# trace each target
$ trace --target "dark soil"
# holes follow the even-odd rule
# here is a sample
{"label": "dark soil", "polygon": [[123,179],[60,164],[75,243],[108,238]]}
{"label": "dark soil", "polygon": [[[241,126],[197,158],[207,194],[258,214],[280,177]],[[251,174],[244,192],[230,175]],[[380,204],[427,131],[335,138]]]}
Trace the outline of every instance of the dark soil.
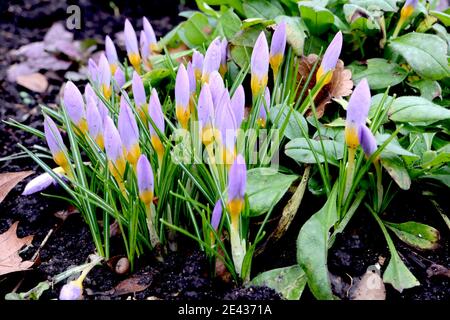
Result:
{"label": "dark soil", "polygon": [[[0,205],[0,233],[6,231],[13,222],[19,221],[18,236],[34,235],[33,247],[21,255],[25,258],[31,257],[49,232],[53,230],[48,241],[40,250],[39,259],[33,270],[0,277],[0,297],[14,289],[19,283],[18,292],[22,292],[70,267],[82,264],[94,250],[89,229],[78,213],[64,221],[54,216],[56,212],[67,208],[67,203],[40,195],[20,196],[24,186],[30,177],[16,187]],[[49,89],[43,94],[37,94],[6,81],[6,69],[13,62],[7,52],[30,42],[40,41],[52,23],[66,19],[66,7],[72,1],[55,1],[22,0],[24,1],[1,1],[0,44],[0,120],[11,118],[40,129],[42,121],[38,107],[39,103],[50,104],[57,103],[59,89],[64,80],[61,73],[51,77]],[[138,261],[135,274],[149,287],[133,295],[134,299],[203,300],[229,299],[250,300],[275,299],[281,298],[270,288],[239,287],[231,283],[226,284],[209,277],[210,266],[205,256],[195,248],[195,244],[183,240],[183,244],[176,253],[169,253],[162,264],[151,257],[144,257]],[[433,251],[421,252],[404,245],[392,236],[403,259],[422,285],[399,293],[387,285],[387,298],[391,300],[450,300],[450,284],[448,278],[427,277],[426,270],[433,262],[450,268],[449,247],[449,232],[439,215],[426,197],[422,195],[419,186],[414,185],[413,190],[398,195],[383,218],[389,221],[398,222],[413,220],[429,224],[441,231],[440,247]],[[139,30],[142,15],[148,15],[158,36],[164,34],[179,21],[178,12],[182,10],[176,0],[165,0],[164,6],[153,4],[159,1],[114,1],[120,10],[120,17],[115,17],[108,0],[100,1],[85,0],[76,2],[82,9],[83,22],[82,29],[74,31],[76,39],[95,38],[102,42],[105,35],[123,30],[124,17],[129,17]],[[349,277],[360,277],[369,266],[377,262],[380,256],[389,258],[387,246],[379,227],[367,211],[361,209],[355,216],[344,233],[340,235],[329,253],[329,271],[349,283]],[[254,274],[275,268],[296,264],[295,244],[299,228],[318,208],[319,201],[315,197],[307,195],[288,233],[278,243],[269,243],[265,252],[256,258],[253,264]],[[112,290],[117,284],[129,276],[119,276],[106,266],[94,268],[85,281],[87,299],[124,299],[131,295],[115,296]],[[18,143],[31,147],[42,142],[31,136],[0,122],[0,158],[19,152]],[[29,158],[16,158],[0,162],[0,172],[29,170],[42,171]],[[446,214],[450,210],[448,195],[436,193],[435,198]],[[61,284],[43,294],[42,299],[57,298]],[[306,289],[301,300],[314,299]],[[55,187],[46,192],[52,194],[61,194],[61,190]]]}

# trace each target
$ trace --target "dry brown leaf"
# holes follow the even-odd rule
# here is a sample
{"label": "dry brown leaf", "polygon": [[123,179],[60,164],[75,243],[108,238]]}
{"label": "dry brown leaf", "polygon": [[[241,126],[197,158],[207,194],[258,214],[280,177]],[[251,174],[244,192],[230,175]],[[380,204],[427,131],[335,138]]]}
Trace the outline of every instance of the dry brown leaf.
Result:
{"label": "dry brown leaf", "polygon": [[25,178],[33,173],[33,171],[23,171],[21,172],[13,172],[1,173],[0,176],[0,203],[4,200],[9,192],[21,181]]}
{"label": "dry brown leaf", "polygon": [[366,272],[356,284],[354,288],[352,288],[350,298],[352,300],[386,300],[386,293],[385,286],[381,277],[380,273],[374,268],[370,269],[370,267]]}
{"label": "dry brown leaf", "polygon": [[48,81],[46,77],[40,73],[31,73],[33,74],[21,75],[17,76],[16,80],[17,84],[18,84],[30,90],[35,92],[42,93],[46,91],[48,87]]}
{"label": "dry brown leaf", "polygon": [[[353,87],[352,74],[349,69],[344,69],[344,64],[342,60],[338,60],[338,62],[332,76],[330,83],[324,86],[314,100],[318,118],[322,117],[325,111],[326,105],[330,103],[332,99],[338,99],[350,95]],[[312,70],[314,65],[319,58],[316,54],[311,54],[301,58],[299,65],[297,79],[303,83],[305,82]],[[309,91],[313,88],[316,83],[315,81],[315,77],[313,76],[308,86]]]}
{"label": "dry brown leaf", "polygon": [[147,272],[142,274],[133,276],[122,281],[114,287],[114,293],[115,296],[128,294],[142,291],[149,287],[153,280],[153,275]]}
{"label": "dry brown leaf", "polygon": [[0,235],[0,276],[6,274],[14,272],[26,270],[30,268],[34,263],[34,261],[23,261],[18,252],[23,246],[31,244],[33,237],[32,235],[22,238],[17,238],[16,231],[17,233],[18,222],[15,222],[6,232]]}

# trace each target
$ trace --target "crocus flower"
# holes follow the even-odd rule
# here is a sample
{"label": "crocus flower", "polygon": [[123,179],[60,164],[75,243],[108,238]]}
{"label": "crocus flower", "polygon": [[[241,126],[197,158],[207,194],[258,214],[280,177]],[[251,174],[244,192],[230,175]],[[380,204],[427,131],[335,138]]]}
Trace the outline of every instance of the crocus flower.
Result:
{"label": "crocus flower", "polygon": [[141,30],[139,39],[140,51],[141,55],[144,62],[147,62],[150,56],[151,51],[149,50],[149,46],[147,38],[144,31],[142,31]]}
{"label": "crocus flower", "polygon": [[197,106],[198,119],[200,124],[200,129],[205,129],[212,126],[212,122],[214,117],[214,109],[212,97],[209,84],[203,84],[200,92],[198,101]]}
{"label": "crocus flower", "polygon": [[371,102],[371,98],[369,86],[367,81],[364,77],[355,88],[350,98],[347,108],[347,113],[345,129],[345,137],[346,143],[349,148],[356,149],[360,142],[360,128],[364,126],[366,121]]}
{"label": "crocus flower", "polygon": [[87,133],[87,128],[85,112],[85,108],[82,94],[79,89],[70,81],[66,83],[64,88],[63,99],[64,105],[71,120],[82,133]]}
{"label": "crocus flower", "polygon": [[224,76],[224,75],[227,71],[227,57],[228,43],[226,38],[223,38],[220,44],[221,48],[221,60],[219,70],[221,75]]}
{"label": "crocus flower", "polygon": [[263,92],[263,91],[267,84],[268,78],[269,55],[269,51],[266,37],[264,33],[265,32],[261,32],[255,43],[252,54],[251,59],[251,87],[252,93],[254,97]]}
{"label": "crocus flower", "polygon": [[234,160],[235,156],[235,149],[237,129],[236,120],[232,109],[231,108],[231,103],[228,91],[224,90],[217,109],[216,108],[215,123],[215,127],[219,130],[220,134],[220,139],[218,136],[218,140],[222,149],[222,157],[223,163],[230,165]]}
{"label": "crocus flower", "polygon": [[210,76],[213,71],[218,71],[220,66],[222,53],[221,46],[221,42],[218,37],[212,41],[207,50],[203,61],[202,80],[203,83],[208,82]]}
{"label": "crocus flower", "polygon": [[196,92],[196,82],[195,73],[191,62],[188,62],[186,69],[188,75],[189,83],[189,89],[191,96]]}
{"label": "crocus flower", "polygon": [[186,69],[183,64],[180,64],[177,74],[176,78],[175,89],[176,115],[178,120],[182,127],[182,128],[187,129],[188,125],[188,122],[190,115],[189,101],[190,99],[189,78]]}
{"label": "crocus flower", "polygon": [[274,74],[274,78],[276,78],[281,64],[283,60],[286,43],[286,24],[284,21],[278,24],[274,32],[271,43],[270,52],[270,64],[272,68]]}
{"label": "crocus flower", "polygon": [[237,229],[239,224],[239,216],[244,206],[244,199],[246,187],[246,167],[245,160],[239,153],[230,168],[228,176],[228,200],[227,204],[228,210],[231,216],[231,223],[232,227]]}
{"label": "crocus flower", "polygon": [[332,72],[335,68],[341,52],[342,48],[343,38],[342,33],[340,30],[335,36],[327,48],[325,52],[320,66],[316,74],[316,82],[319,82],[324,76],[323,85],[327,84],[331,81],[332,77]]}
{"label": "crocus flower", "polygon": [[[58,183],[57,182],[49,173],[45,172],[46,173],[41,174],[29,181],[25,187],[23,193],[21,194],[25,196],[30,195],[39,192],[46,189],[47,188],[52,184],[56,185]],[[64,169],[61,167],[57,167],[51,170],[56,173],[61,179],[64,172]]]}
{"label": "crocus flower", "polygon": [[132,87],[133,95],[136,107],[140,116],[142,120],[146,120],[148,112],[148,108],[146,95],[144,85],[142,80],[138,73],[134,71],[133,73],[132,80]]}
{"label": "crocus flower", "polygon": [[123,173],[124,175],[126,165],[125,160],[124,150],[119,132],[115,126],[113,121],[108,115],[104,122],[104,129],[105,149],[108,160],[108,166],[112,174],[118,182],[122,181]]}
{"label": "crocus flower", "polygon": [[[89,99],[93,99],[95,102],[101,117],[103,123],[103,120],[109,113],[108,109],[104,104],[102,100],[98,98],[90,84],[88,82],[85,87],[84,95],[85,101],[89,101]],[[117,69],[120,70],[120,68]]]}
{"label": "crocus flower", "polygon": [[109,36],[106,36],[105,41],[105,48],[106,56],[110,66],[112,76],[113,75],[114,75],[118,66],[119,61],[118,58],[117,52],[115,46],[113,42]]}
{"label": "crocus flower", "polygon": [[91,58],[89,58],[88,63],[88,72],[89,76],[93,82],[96,86],[99,85],[100,81],[100,77],[99,70],[97,63]]}
{"label": "crocus flower", "polygon": [[134,29],[128,19],[125,21],[125,25],[124,32],[126,49],[129,60],[133,67],[139,72],[140,70],[140,65],[141,59],[139,53],[138,44],[136,34]]}
{"label": "crocus flower", "polygon": [[139,132],[135,117],[131,109],[126,100],[125,96],[121,95],[120,108],[118,119],[118,130],[122,141],[126,151],[126,158],[132,165],[136,164],[140,155],[139,136]]}
{"label": "crocus flower", "polygon": [[418,3],[418,0],[406,0],[405,4],[404,5],[401,10],[401,17],[400,19],[404,21],[405,20],[411,16],[415,9]]}
{"label": "crocus flower", "polygon": [[197,81],[199,81],[201,78],[203,65],[204,57],[201,53],[194,49],[193,51],[192,58],[192,64],[194,71],[195,76]]}
{"label": "crocus flower", "polygon": [[115,79],[114,87],[116,91],[120,91],[121,89],[124,85],[126,81],[125,75],[122,69],[121,68],[117,68],[114,74],[114,81]]}
{"label": "crocus flower", "polygon": [[222,201],[219,199],[216,203],[212,212],[211,219],[211,225],[213,228],[213,229],[217,231],[222,217]]}
{"label": "crocus flower", "polygon": [[153,201],[154,189],[154,178],[153,171],[151,165],[149,161],[145,155],[141,155],[137,163],[136,171],[138,187],[139,192],[139,196],[141,200],[146,206],[150,206],[151,202]]}
{"label": "crocus flower", "polygon": [[[149,107],[149,115],[157,129],[159,130],[161,134],[164,134],[165,128],[164,116],[159,98],[157,92],[154,87],[151,92]],[[152,145],[154,149],[158,156],[159,162],[161,163],[164,152],[164,147],[156,130],[153,126],[151,122],[149,122],[149,127]]]}
{"label": "crocus flower", "polygon": [[266,86],[264,94],[264,101],[261,101],[261,103],[259,111],[259,116],[257,120],[257,124],[258,123],[260,127],[265,128],[267,119],[267,111],[265,110],[268,110],[270,106],[270,92],[268,88]]}
{"label": "crocus flower", "polygon": [[71,170],[68,158],[66,157],[67,149],[63,142],[62,137],[56,125],[50,117],[46,116],[44,118],[44,132],[47,144],[49,148],[53,158],[55,162],[58,166],[62,167],[67,174],[71,174]]}
{"label": "crocus flower", "polygon": [[225,89],[224,83],[222,78],[218,71],[212,71],[210,75],[208,83],[210,87],[210,91],[212,96],[214,107],[217,108],[219,101],[222,96]]}
{"label": "crocus flower", "polygon": [[74,280],[75,281],[71,281],[63,286],[60,291],[59,300],[82,300],[83,296],[83,287],[80,281]]}
{"label": "crocus flower", "polygon": [[105,55],[103,53],[100,57],[99,62],[100,86],[103,94],[106,99],[110,98],[112,93],[111,80],[111,69],[107,59]]}
{"label": "crocus flower", "polygon": [[87,100],[86,109],[86,116],[89,133],[91,137],[95,140],[100,149],[104,149],[103,126],[103,119],[98,109],[96,101],[91,97]]}
{"label": "crocus flower", "polygon": [[150,53],[155,52],[159,50],[156,37],[153,29],[150,23],[146,17],[143,17],[143,26],[144,32],[146,37],[149,50]]}
{"label": "crocus flower", "polygon": [[236,127],[240,129],[242,122],[244,118],[245,110],[245,94],[244,89],[242,85],[240,85],[236,90],[234,94],[231,99],[231,107],[233,111],[235,117],[236,123]]}
{"label": "crocus flower", "polygon": [[360,144],[363,150],[367,157],[370,157],[377,149],[377,143],[375,138],[373,134],[369,128],[364,125],[360,127],[359,134],[359,138]]}

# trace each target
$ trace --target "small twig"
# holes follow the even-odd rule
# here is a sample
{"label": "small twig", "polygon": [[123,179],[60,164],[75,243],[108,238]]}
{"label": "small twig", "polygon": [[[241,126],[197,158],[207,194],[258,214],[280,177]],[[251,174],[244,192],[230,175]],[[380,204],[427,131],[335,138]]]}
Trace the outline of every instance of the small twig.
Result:
{"label": "small twig", "polygon": [[33,255],[31,260],[34,261],[37,257],[40,251],[46,243],[53,232],[55,230],[51,229],[50,229],[46,236],[41,243],[39,247],[36,251],[34,255]]}

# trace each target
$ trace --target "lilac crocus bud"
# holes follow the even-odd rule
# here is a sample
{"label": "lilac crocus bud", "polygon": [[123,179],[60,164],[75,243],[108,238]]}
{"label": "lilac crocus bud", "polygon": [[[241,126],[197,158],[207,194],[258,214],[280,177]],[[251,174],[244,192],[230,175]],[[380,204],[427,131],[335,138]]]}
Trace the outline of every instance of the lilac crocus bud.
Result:
{"label": "lilac crocus bud", "polygon": [[88,72],[89,76],[94,84],[94,85],[98,86],[100,82],[100,75],[98,66],[96,62],[91,58],[89,58],[88,63]]}
{"label": "lilac crocus bud", "polygon": [[118,68],[117,68],[114,74],[114,78],[115,84],[114,82],[114,87],[117,92],[119,92],[124,85],[126,81],[125,75],[122,69],[120,67]]}
{"label": "lilac crocus bud", "polygon": [[196,80],[194,70],[191,62],[188,62],[186,69],[188,75],[189,83],[189,89],[191,97],[195,94],[196,90]]}
{"label": "lilac crocus bud", "polygon": [[327,48],[325,52],[320,66],[316,74],[316,82],[319,82],[325,76],[323,83],[324,85],[329,83],[332,78],[332,72],[335,68],[341,52],[342,48],[343,38],[342,33],[340,30],[335,36]]}
{"label": "lilac crocus bud", "polygon": [[239,85],[231,99],[231,107],[233,111],[236,120],[236,124],[237,128],[240,128],[243,120],[244,119],[245,109],[245,94],[244,89],[242,85]]}
{"label": "lilac crocus bud", "polygon": [[111,81],[111,69],[107,59],[105,55],[103,53],[100,57],[99,62],[100,85],[102,92],[104,96],[108,101],[111,96],[112,92]]}
{"label": "lilac crocus bud", "polygon": [[251,59],[251,88],[253,96],[256,97],[257,95],[262,93],[264,89],[267,85],[268,78],[269,56],[269,52],[267,40],[264,32],[261,32],[255,43],[252,54]]}
{"label": "lilac crocus bud", "polygon": [[87,128],[85,112],[85,108],[82,94],[79,89],[70,81],[66,83],[64,88],[63,99],[64,105],[71,120],[76,126],[83,134],[87,132]]}
{"label": "lilac crocus bud", "polygon": [[147,38],[144,31],[142,31],[141,30],[139,39],[140,49],[141,55],[144,62],[147,62],[150,56],[151,52],[149,49],[149,46]]}
{"label": "lilac crocus bud", "polygon": [[142,120],[146,120],[148,113],[148,108],[146,95],[144,85],[142,80],[138,73],[134,71],[133,73],[132,80],[132,87],[133,95],[136,107],[140,116]]}
{"label": "lilac crocus bud", "polygon": [[[89,99],[93,99],[95,102],[101,117],[103,123],[103,120],[109,113],[108,109],[104,104],[102,100],[98,98],[90,84],[88,82],[85,87],[84,95],[85,101],[89,101]],[[117,69],[120,70],[120,68]]]}
{"label": "lilac crocus bud", "polygon": [[401,10],[401,15],[400,19],[404,21],[405,20],[411,16],[415,9],[418,3],[418,0],[406,0],[405,4],[404,5]]}
{"label": "lilac crocus bud", "polygon": [[216,109],[215,122],[215,127],[219,130],[220,134],[220,138],[218,140],[222,148],[222,158],[224,164],[230,165],[234,161],[235,155],[236,138],[237,130],[236,120],[232,109],[231,108],[231,104],[229,94],[227,90],[224,90],[223,94],[219,102],[218,108]]}
{"label": "lilac crocus bud", "polygon": [[143,17],[143,27],[146,38],[147,39],[148,47],[149,52],[151,53],[159,51],[159,50],[155,33],[150,23],[146,17]]}
{"label": "lilac crocus bud", "polygon": [[114,75],[118,66],[119,61],[118,58],[117,52],[115,46],[113,42],[109,36],[105,36],[105,48],[106,56],[110,66],[112,76],[113,75]]}
{"label": "lilac crocus bud", "polygon": [[200,125],[201,129],[205,129],[212,126],[212,122],[214,117],[214,109],[212,97],[209,85],[205,83],[202,87],[199,96],[197,107],[198,118]]}
{"label": "lilac crocus bud", "polygon": [[135,117],[133,113],[124,96],[121,96],[120,105],[120,109],[118,119],[118,128],[120,136],[126,151],[126,158],[132,165],[136,164],[141,153],[139,143],[139,132]]}
{"label": "lilac crocus bud", "polygon": [[270,92],[268,88],[266,86],[264,94],[264,99],[261,103],[259,111],[259,116],[257,120],[258,125],[263,128],[267,127],[266,126],[267,116],[267,110],[269,110],[270,104]]}
{"label": "lilac crocus bud", "polygon": [[278,24],[273,34],[270,50],[270,64],[272,68],[274,74],[274,78],[276,79],[280,67],[283,61],[286,44],[286,24],[283,20],[282,22]]}
{"label": "lilac crocus bud", "polygon": [[81,283],[79,281],[75,280],[76,281],[71,281],[63,286],[60,291],[59,300],[82,300],[83,298],[83,287]]}
{"label": "lilac crocus bud", "polygon": [[189,78],[186,69],[183,64],[180,64],[177,74],[176,78],[175,89],[176,115],[179,122],[182,128],[187,129],[190,115],[189,101],[190,99]]}
{"label": "lilac crocus bud", "polygon": [[[151,92],[149,107],[149,115],[157,129],[159,130],[162,135],[165,131],[165,122],[161,104],[156,90],[154,87]],[[150,121],[149,123],[149,127],[152,145],[154,149],[158,156],[160,163],[164,154],[164,147],[156,130]]]}
{"label": "lilac crocus bud", "polygon": [[219,101],[222,96],[225,89],[224,83],[222,78],[218,71],[212,71],[210,75],[208,84],[209,84],[212,97],[215,110],[218,106]]}
{"label": "lilac crocus bud", "polygon": [[197,81],[201,80],[202,71],[203,65],[204,57],[201,53],[194,49],[193,51],[192,58],[192,64],[194,71],[195,76]]}
{"label": "lilac crocus bud", "polygon": [[377,143],[375,138],[373,134],[369,128],[365,125],[364,125],[360,127],[359,134],[359,138],[360,144],[363,150],[367,157],[370,157],[377,149]]}
{"label": "lilac crocus bud", "polygon": [[371,102],[371,96],[369,86],[367,81],[364,77],[355,88],[350,98],[347,108],[347,114],[345,128],[345,139],[347,144],[349,148],[356,149],[360,142],[358,137],[361,126],[365,126],[366,118],[367,118]]}
{"label": "lilac crocus bud", "polygon": [[52,119],[48,116],[44,116],[44,132],[47,144],[54,160],[57,165],[63,168],[66,173],[70,174],[70,166],[69,161],[66,155],[67,153],[67,149],[64,143],[61,135],[56,125]]}
{"label": "lilac crocus bud", "polygon": [[202,78],[202,83],[208,83],[210,75],[213,71],[218,71],[220,66],[221,58],[222,54],[221,43],[220,39],[218,37],[213,40],[206,51],[203,63]]}
{"label": "lilac crocus bud", "polygon": [[[57,182],[49,173],[45,172],[45,173],[39,175],[34,178],[27,183],[22,194],[24,196],[30,195],[41,191],[46,189],[47,188],[52,184],[56,185],[58,183]],[[61,179],[64,172],[64,170],[62,167],[58,167],[51,170],[56,173]]]}
{"label": "lilac crocus bud", "polygon": [[228,200],[227,204],[228,210],[231,216],[231,224],[233,228],[238,228],[239,222],[239,216],[243,209],[247,178],[246,177],[246,164],[244,158],[239,153],[230,168],[228,176]]}
{"label": "lilac crocus bud", "polygon": [[116,179],[117,181],[121,181],[122,178],[125,171],[126,164],[125,161],[124,149],[120,135],[111,118],[107,116],[104,122],[104,131],[105,149],[108,160],[108,166],[110,171]]}
{"label": "lilac crocus bud", "polygon": [[88,128],[90,136],[94,139],[100,149],[104,148],[103,125],[103,119],[98,109],[96,101],[91,97],[87,100],[86,109],[86,115]]}
{"label": "lilac crocus bud", "polygon": [[219,199],[216,203],[212,212],[211,217],[211,225],[213,229],[217,231],[221,221],[222,215],[222,201]]}
{"label": "lilac crocus bud", "polygon": [[222,76],[224,76],[227,71],[227,57],[228,47],[228,43],[226,38],[223,38],[220,45],[221,47],[221,60],[220,64],[219,71]]}
{"label": "lilac crocus bud", "polygon": [[126,49],[129,60],[132,65],[136,70],[136,71],[140,72],[140,65],[141,59],[139,53],[138,44],[136,34],[134,29],[128,19],[125,21],[125,25],[124,32]]}
{"label": "lilac crocus bud", "polygon": [[141,155],[138,160],[136,168],[137,182],[138,184],[139,196],[142,202],[147,206],[151,204],[153,200],[154,190],[154,178],[153,171],[151,165],[149,161],[145,155]]}

